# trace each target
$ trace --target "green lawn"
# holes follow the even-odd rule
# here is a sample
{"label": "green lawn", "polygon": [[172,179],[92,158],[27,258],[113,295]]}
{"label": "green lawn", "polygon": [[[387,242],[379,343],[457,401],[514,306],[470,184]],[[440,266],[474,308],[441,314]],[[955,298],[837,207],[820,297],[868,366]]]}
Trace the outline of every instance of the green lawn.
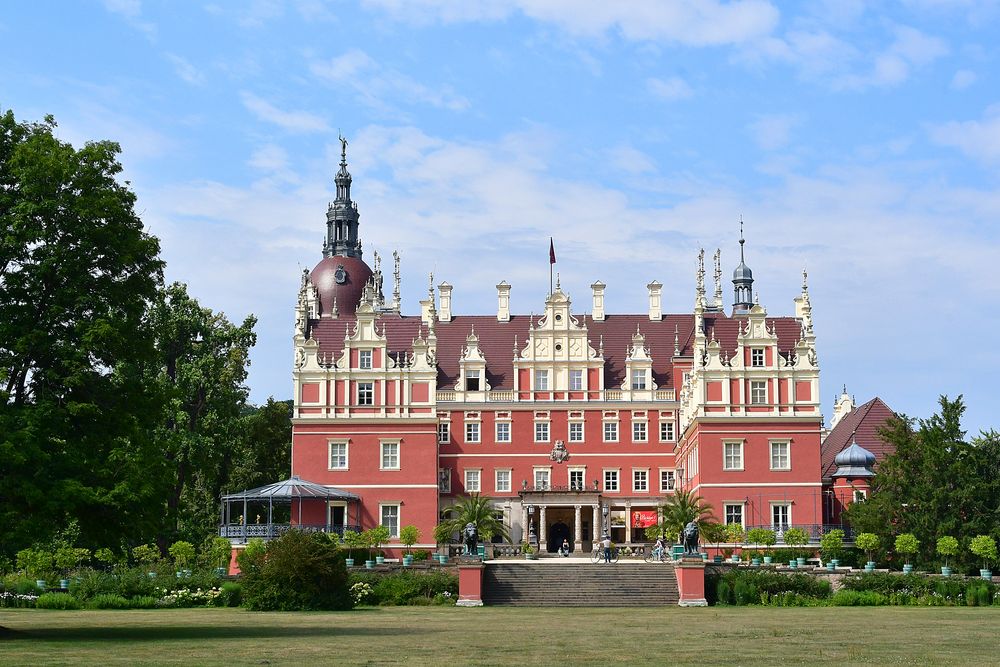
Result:
{"label": "green lawn", "polygon": [[533,665],[686,664],[772,665],[793,664],[998,664],[1000,656],[996,630],[1000,617],[1000,608],[817,608],[589,609],[407,607],[399,608],[368,608],[342,613],[254,613],[231,609],[63,612],[39,610],[0,610],[0,664],[26,665],[80,663],[131,664],[274,664],[398,665],[529,664]]}

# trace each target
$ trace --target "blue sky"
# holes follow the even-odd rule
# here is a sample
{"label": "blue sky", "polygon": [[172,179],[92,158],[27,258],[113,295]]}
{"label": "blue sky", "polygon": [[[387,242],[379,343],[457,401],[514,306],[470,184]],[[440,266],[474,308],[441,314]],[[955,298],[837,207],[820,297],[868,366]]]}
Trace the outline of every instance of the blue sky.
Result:
{"label": "blue sky", "polygon": [[691,311],[697,248],[722,248],[725,274],[738,262],[738,219],[746,220],[747,262],[754,270],[761,301],[773,315],[791,315],[803,266],[809,269],[827,417],[843,383],[861,402],[878,394],[893,408],[915,416],[929,416],[940,393],[966,395],[969,431],[1000,426],[998,391],[1000,311],[1000,75],[1000,1],[908,0],[897,2],[610,2],[594,0],[367,0],[359,4],[318,0],[190,3],[123,0],[68,3],[49,1],[11,4],[0,17],[0,105],[26,120],[54,114],[65,140],[115,139],[149,230],[161,238],[169,280],[183,280],[203,303],[238,320],[251,311],[260,318],[250,380],[253,401],[290,396],[292,312],[300,270],[318,262],[340,133],[346,134],[366,253],[402,254],[404,310],[416,314],[430,273],[453,284],[455,312],[488,313],[496,309],[495,283],[510,281],[515,312],[539,312],[547,289],[547,237],[554,236],[562,282],[580,313],[590,308],[590,282],[606,282],[608,312],[644,312],[647,281],[663,281],[666,311]]}

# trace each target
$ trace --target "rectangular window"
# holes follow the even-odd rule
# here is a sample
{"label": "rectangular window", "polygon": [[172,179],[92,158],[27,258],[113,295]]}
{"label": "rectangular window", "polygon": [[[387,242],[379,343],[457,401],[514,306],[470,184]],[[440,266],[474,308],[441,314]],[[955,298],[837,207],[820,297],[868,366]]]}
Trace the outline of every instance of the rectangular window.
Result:
{"label": "rectangular window", "polygon": [[743,504],[724,504],[725,522],[727,524],[735,524],[744,525],[743,516]]}
{"label": "rectangular window", "polygon": [[348,469],[348,443],[330,443],[330,470],[344,470]]}
{"label": "rectangular window", "polygon": [[632,390],[646,390],[646,370],[633,370],[631,376],[631,386]]}
{"label": "rectangular window", "polygon": [[582,469],[569,469],[569,485],[572,490],[583,490],[584,484],[584,477],[585,471]]}
{"label": "rectangular window", "polygon": [[633,442],[647,442],[647,422],[633,422]]}
{"label": "rectangular window", "polygon": [[670,470],[660,470],[660,492],[664,493],[675,490],[675,472]]}
{"label": "rectangular window", "polygon": [[791,524],[790,518],[791,512],[791,508],[790,504],[775,504],[771,506],[771,521],[773,529],[783,531],[788,529]]}
{"label": "rectangular window", "polygon": [[381,468],[387,470],[394,470],[399,469],[399,443],[381,443]]}
{"label": "rectangular window", "polygon": [[751,367],[764,367],[765,363],[765,353],[763,348],[751,348]]}
{"label": "rectangular window", "polygon": [[360,350],[359,353],[359,369],[372,369],[372,350]]}
{"label": "rectangular window", "polygon": [[465,470],[465,491],[468,493],[478,493],[481,489],[480,482],[481,470]]}
{"label": "rectangular window", "polygon": [[549,386],[548,381],[548,370],[535,370],[535,390],[540,391],[547,391]]}
{"label": "rectangular window", "polygon": [[750,381],[750,403],[754,405],[762,405],[767,403],[767,398],[766,381],[755,381]]}
{"label": "rectangular window", "polygon": [[480,443],[480,424],[477,422],[467,422],[465,425],[465,441],[468,443]]}
{"label": "rectangular window", "polygon": [[499,443],[507,443],[511,442],[511,426],[510,422],[496,422],[496,441]]}
{"label": "rectangular window", "polygon": [[451,468],[441,468],[439,471],[439,492],[445,494],[451,494]]}
{"label": "rectangular window", "polygon": [[583,370],[569,370],[569,389],[573,391],[579,391],[583,390]]}
{"label": "rectangular window", "polygon": [[511,491],[511,470],[507,469],[499,469],[495,471],[495,490],[499,493],[507,493]]}
{"label": "rectangular window", "polygon": [[381,525],[389,528],[390,537],[396,538],[399,534],[399,518],[400,508],[398,504],[381,505]]}
{"label": "rectangular window", "polygon": [[771,442],[770,446],[771,470],[790,470],[790,463],[789,442]]}
{"label": "rectangular window", "polygon": [[648,492],[648,470],[633,470],[633,492]]}
{"label": "rectangular window", "polygon": [[723,443],[724,453],[724,461],[723,470],[739,470],[743,469],[743,442],[727,442]]}
{"label": "rectangular window", "polygon": [[618,442],[618,422],[604,422],[603,426],[604,442]]}
{"label": "rectangular window", "polygon": [[570,442],[584,442],[584,422],[570,422],[568,425],[568,437]]}
{"label": "rectangular window", "polygon": [[466,373],[466,391],[480,391],[480,370],[468,370]]}
{"label": "rectangular window", "polygon": [[374,405],[374,399],[373,382],[357,382],[357,405]]}
{"label": "rectangular window", "polygon": [[546,490],[550,488],[551,471],[548,469],[534,469],[534,486],[536,490]]}
{"label": "rectangular window", "polygon": [[549,422],[535,422],[535,442],[545,443],[549,441]]}
{"label": "rectangular window", "polygon": [[864,502],[867,498],[866,490],[862,489],[854,489],[854,502]]}
{"label": "rectangular window", "polygon": [[450,438],[450,422],[440,422],[438,425],[438,443],[443,444],[449,442]]}
{"label": "rectangular window", "polygon": [[604,492],[617,492],[619,489],[619,470],[604,470]]}
{"label": "rectangular window", "polygon": [[672,442],[675,440],[674,427],[674,423],[671,421],[660,421],[660,442]]}

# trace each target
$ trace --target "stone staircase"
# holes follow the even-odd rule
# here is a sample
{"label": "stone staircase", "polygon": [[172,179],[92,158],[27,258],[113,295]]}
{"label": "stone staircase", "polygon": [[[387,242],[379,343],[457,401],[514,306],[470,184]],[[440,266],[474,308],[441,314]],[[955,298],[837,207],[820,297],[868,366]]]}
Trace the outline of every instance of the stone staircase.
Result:
{"label": "stone staircase", "polygon": [[677,605],[679,597],[674,567],[666,563],[640,563],[594,564],[584,561],[563,561],[558,563],[522,561],[486,563],[483,584],[483,602],[487,605],[621,607],[634,606],[643,607]]}

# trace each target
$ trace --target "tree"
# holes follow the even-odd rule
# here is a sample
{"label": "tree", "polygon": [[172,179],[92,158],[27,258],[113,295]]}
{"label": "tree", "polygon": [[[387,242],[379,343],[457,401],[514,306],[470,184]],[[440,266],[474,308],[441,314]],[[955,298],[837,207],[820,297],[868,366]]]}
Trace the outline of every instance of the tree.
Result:
{"label": "tree", "polygon": [[895,540],[894,547],[896,552],[904,556],[905,562],[909,564],[909,560],[912,555],[917,553],[919,549],[919,542],[913,534],[905,533],[897,536]]}
{"label": "tree", "polygon": [[842,556],[844,549],[845,532],[841,529],[833,529],[823,534],[820,539],[820,547],[822,556],[828,560],[838,559]]}
{"label": "tree", "polygon": [[[488,541],[496,536],[508,541],[510,540],[509,534],[501,519],[497,518],[495,509],[488,498],[484,498],[477,494],[462,498],[455,504],[444,510],[445,519],[440,525],[443,536],[461,532],[468,523],[472,523],[476,528],[481,540]],[[435,536],[439,536],[436,529]]]}
{"label": "tree", "polygon": [[[914,561],[927,566],[937,558],[934,549],[937,538],[947,535],[955,536],[963,542],[978,534],[997,534],[998,518],[997,507],[1000,502],[1000,434],[994,431],[985,432],[968,443],[961,427],[961,418],[965,409],[961,396],[953,401],[942,395],[939,400],[940,411],[928,419],[912,420],[902,415],[889,421],[879,435],[896,450],[881,462],[871,485],[872,492],[867,502],[851,504],[844,516],[856,530],[877,533],[912,533],[919,542],[919,550]],[[972,567],[974,562],[963,553],[961,566]]]}
{"label": "tree", "polygon": [[664,529],[666,534],[679,535],[685,526],[692,520],[696,521],[700,531],[704,530],[705,526],[714,521],[713,506],[692,491],[680,490],[674,493],[660,509]]}
{"label": "tree", "polygon": [[951,536],[943,536],[937,540],[936,549],[937,553],[945,558],[945,567],[948,567],[949,558],[954,556],[958,553],[959,543],[957,539]]}
{"label": "tree", "polygon": [[232,452],[227,459],[222,473],[229,479],[221,480],[224,487],[233,490],[249,489],[288,478],[290,474],[292,400],[279,401],[271,397],[260,407],[249,405],[244,407]]}
{"label": "tree", "polygon": [[875,534],[871,533],[862,533],[856,536],[855,543],[856,547],[866,552],[868,557],[869,562],[873,562],[873,552],[879,547],[880,543],[879,537]]}
{"label": "tree", "polygon": [[399,537],[400,541],[406,548],[406,553],[410,554],[413,545],[419,541],[421,533],[419,529],[414,525],[408,525],[401,528]]}
{"label": "tree", "polygon": [[156,399],[143,380],[143,370],[155,361],[147,314],[163,279],[158,240],[146,233],[134,209],[135,195],[120,177],[119,146],[111,141],[89,142],[79,149],[54,138],[55,121],[49,116],[41,123],[19,123],[10,111],[0,115],[0,471],[0,551],[10,554],[31,543],[45,540],[73,519],[80,521],[82,543],[92,547],[142,538],[153,531],[161,509],[156,488],[146,481],[159,453],[149,435]]}
{"label": "tree", "polygon": [[977,535],[971,541],[969,550],[983,561],[983,569],[989,569],[989,564],[996,561],[998,556],[996,541],[991,537],[987,535]]}

